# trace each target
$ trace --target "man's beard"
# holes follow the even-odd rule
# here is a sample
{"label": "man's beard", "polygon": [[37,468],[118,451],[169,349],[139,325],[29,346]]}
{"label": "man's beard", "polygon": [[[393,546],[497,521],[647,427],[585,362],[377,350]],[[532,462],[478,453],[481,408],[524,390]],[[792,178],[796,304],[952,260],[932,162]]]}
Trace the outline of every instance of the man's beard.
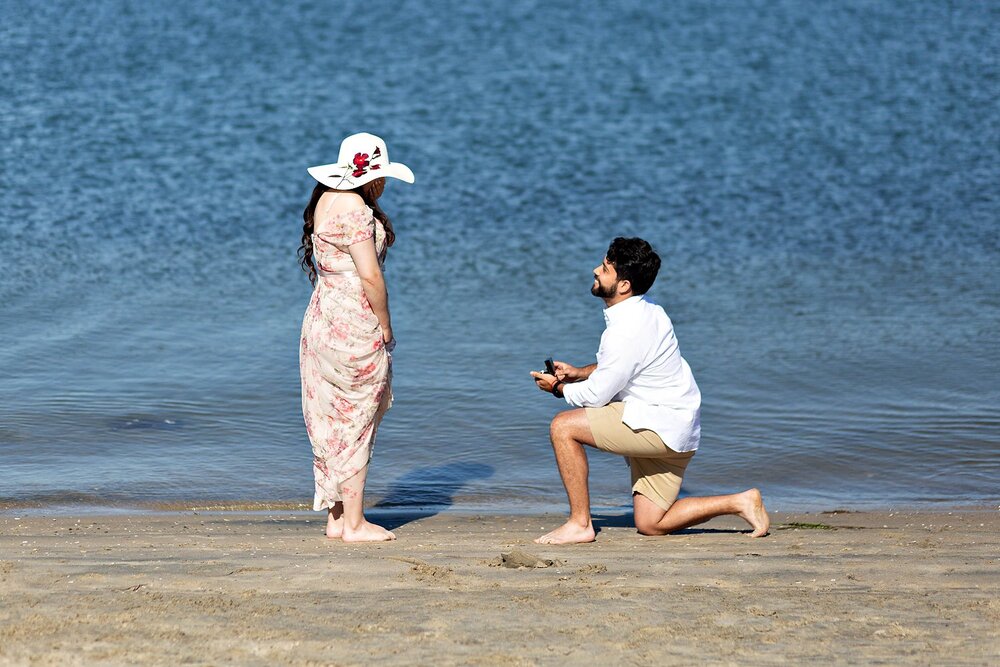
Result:
{"label": "man's beard", "polygon": [[599,281],[595,279],[594,283],[591,288],[591,292],[593,296],[604,299],[608,299],[613,298],[616,292],[617,282],[606,288],[601,285]]}

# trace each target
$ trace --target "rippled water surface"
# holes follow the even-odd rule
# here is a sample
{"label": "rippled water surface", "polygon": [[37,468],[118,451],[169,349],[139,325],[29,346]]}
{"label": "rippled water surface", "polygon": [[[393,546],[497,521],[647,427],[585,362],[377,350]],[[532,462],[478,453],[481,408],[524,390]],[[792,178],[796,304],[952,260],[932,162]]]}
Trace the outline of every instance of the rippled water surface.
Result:
{"label": "rippled water surface", "polygon": [[[385,505],[559,509],[565,501],[546,436],[559,402],[536,391],[527,374],[549,355],[581,364],[591,362],[603,325],[600,302],[589,295],[589,273],[615,235],[643,235],[660,250],[665,265],[651,295],[667,309],[704,394],[703,443],[684,481],[687,494],[717,493],[757,484],[778,508],[993,502],[1000,496],[1000,240],[1000,11],[991,3],[792,2],[574,3],[141,3],[101,1],[90,3],[6,3],[0,35],[0,502],[73,504],[204,500],[309,501],[311,457],[300,414],[297,362],[298,330],[310,287],[295,263],[303,208],[312,186],[304,167],[335,160],[341,136],[366,129],[386,137],[392,157],[414,168],[416,185],[390,184],[383,202],[399,233],[386,269],[398,346],[394,405],[380,433],[369,489]],[[627,472],[619,458],[591,456],[594,504],[615,507],[629,501]]]}

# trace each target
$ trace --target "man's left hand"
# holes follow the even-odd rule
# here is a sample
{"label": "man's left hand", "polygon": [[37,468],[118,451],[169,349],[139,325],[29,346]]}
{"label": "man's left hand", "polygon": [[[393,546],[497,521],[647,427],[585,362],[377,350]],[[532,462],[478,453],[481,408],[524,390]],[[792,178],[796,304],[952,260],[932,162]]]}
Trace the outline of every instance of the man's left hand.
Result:
{"label": "man's left hand", "polygon": [[558,381],[556,377],[547,373],[542,372],[532,371],[531,374],[540,390],[550,394],[555,383]]}

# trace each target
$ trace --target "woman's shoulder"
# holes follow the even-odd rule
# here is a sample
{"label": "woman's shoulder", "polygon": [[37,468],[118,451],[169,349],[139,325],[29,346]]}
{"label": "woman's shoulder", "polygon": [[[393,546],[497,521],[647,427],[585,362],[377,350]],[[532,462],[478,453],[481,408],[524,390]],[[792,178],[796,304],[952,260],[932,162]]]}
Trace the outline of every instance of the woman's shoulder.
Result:
{"label": "woman's shoulder", "polygon": [[373,236],[374,230],[372,226],[373,212],[364,202],[362,198],[354,193],[342,193],[337,199],[329,203],[328,207],[321,209],[322,213],[316,217],[314,233],[323,240],[338,245],[347,245],[364,240]]}
{"label": "woman's shoulder", "polygon": [[357,210],[366,208],[364,200],[359,194],[350,191],[346,192],[329,191],[324,194],[319,203],[318,209],[326,213],[325,217],[332,217]]}

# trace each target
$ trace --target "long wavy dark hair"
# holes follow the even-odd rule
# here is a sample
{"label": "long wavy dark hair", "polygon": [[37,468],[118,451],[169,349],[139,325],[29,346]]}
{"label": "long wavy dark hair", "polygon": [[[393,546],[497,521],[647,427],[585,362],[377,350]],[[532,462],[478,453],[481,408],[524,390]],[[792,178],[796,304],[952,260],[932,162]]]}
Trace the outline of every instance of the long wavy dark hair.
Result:
{"label": "long wavy dark hair", "polygon": [[[302,267],[307,274],[311,284],[315,285],[317,274],[313,259],[314,253],[312,238],[314,230],[314,215],[317,204],[322,195],[334,189],[318,182],[303,213],[304,222],[301,243],[297,253]],[[378,197],[384,187],[384,179],[377,179],[352,190],[361,197],[365,204],[371,208],[375,217],[382,223],[386,233],[386,247],[392,246],[395,240],[395,235],[391,222],[378,203]]]}

